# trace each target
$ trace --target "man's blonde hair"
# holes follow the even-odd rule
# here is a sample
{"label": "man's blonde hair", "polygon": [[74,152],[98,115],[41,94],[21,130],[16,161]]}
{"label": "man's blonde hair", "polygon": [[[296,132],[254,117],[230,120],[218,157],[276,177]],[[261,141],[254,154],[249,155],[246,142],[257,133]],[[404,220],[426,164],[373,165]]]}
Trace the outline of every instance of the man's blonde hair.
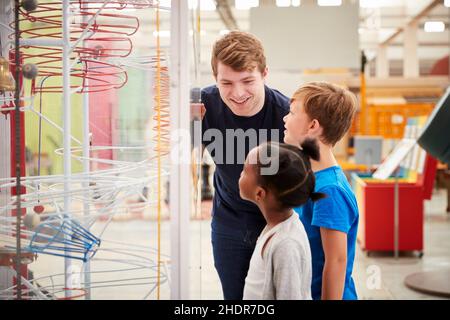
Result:
{"label": "man's blonde hair", "polygon": [[253,71],[255,66],[262,74],[266,68],[266,58],[264,54],[264,50],[260,41],[253,35],[249,33],[240,31],[231,31],[215,42],[212,51],[211,66],[213,71],[214,77],[217,77],[218,71],[218,63],[220,62],[238,72],[243,71]]}
{"label": "man's blonde hair", "polygon": [[291,102],[298,100],[302,102],[306,113],[311,120],[317,119],[323,130],[321,138],[323,142],[334,146],[344,136],[351,126],[357,107],[357,100],[355,95],[348,90],[327,82],[311,82],[300,87],[293,95]]}

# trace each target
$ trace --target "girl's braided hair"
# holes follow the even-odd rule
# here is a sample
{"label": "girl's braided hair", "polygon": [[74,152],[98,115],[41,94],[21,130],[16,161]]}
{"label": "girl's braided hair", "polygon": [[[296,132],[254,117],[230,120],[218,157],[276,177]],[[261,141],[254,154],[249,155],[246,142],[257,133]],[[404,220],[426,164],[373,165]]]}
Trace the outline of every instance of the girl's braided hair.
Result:
{"label": "girl's braided hair", "polygon": [[[325,197],[325,194],[314,192],[315,186],[315,176],[311,169],[310,159],[318,161],[320,156],[319,149],[316,140],[307,139],[302,143],[301,148],[283,143],[271,142],[264,143],[259,146],[257,163],[258,173],[258,184],[263,187],[273,192],[280,205],[280,209],[286,209],[300,206],[306,203],[309,199],[316,201]],[[263,174],[261,169],[266,168],[272,165],[274,161],[279,161],[278,168],[275,174]]]}

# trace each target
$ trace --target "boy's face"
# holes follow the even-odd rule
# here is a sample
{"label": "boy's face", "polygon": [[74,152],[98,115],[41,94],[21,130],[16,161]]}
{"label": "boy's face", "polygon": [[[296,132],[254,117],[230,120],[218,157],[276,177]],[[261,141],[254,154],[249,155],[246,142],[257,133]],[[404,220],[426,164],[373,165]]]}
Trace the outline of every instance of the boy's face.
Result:
{"label": "boy's face", "polygon": [[256,67],[251,71],[243,71],[239,72],[224,64],[219,61],[217,68],[217,75],[216,79],[221,98],[234,114],[241,116],[251,116],[259,112],[264,104],[265,94],[264,84],[267,73],[267,68],[262,74]]}
{"label": "boy's face", "polygon": [[302,100],[294,100],[290,106],[290,111],[283,119],[285,123],[285,131],[284,142],[291,145],[300,146],[307,137],[311,138],[315,138],[312,130],[311,130],[314,125],[312,121],[305,111]]}
{"label": "boy's face", "polygon": [[249,153],[244,164],[244,167],[241,173],[239,181],[239,185],[240,195],[242,199],[254,202],[258,186],[257,181],[257,177],[256,166],[255,166],[257,158],[257,148],[253,148]]}

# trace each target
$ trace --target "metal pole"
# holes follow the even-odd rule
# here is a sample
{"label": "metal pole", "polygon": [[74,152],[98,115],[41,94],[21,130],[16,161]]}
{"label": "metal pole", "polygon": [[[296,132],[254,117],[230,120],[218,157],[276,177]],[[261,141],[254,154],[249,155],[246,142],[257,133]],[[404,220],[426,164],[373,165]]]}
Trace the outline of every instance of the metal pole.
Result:
{"label": "metal pole", "polygon": [[20,39],[20,45],[25,46],[46,46],[61,47],[64,45],[62,40],[47,38],[36,38],[34,39]]}
{"label": "metal pole", "polygon": [[394,195],[394,255],[395,259],[399,259],[399,173],[400,169],[399,166],[396,170],[395,176]]}
{"label": "metal pole", "polygon": [[20,5],[19,0],[15,0],[15,61],[15,139],[15,149],[16,193],[16,259],[15,264],[16,274],[17,296],[18,301],[22,299],[22,287],[21,264],[21,203],[21,156],[20,143],[21,139],[20,114],[20,49],[19,40],[20,36],[19,21],[19,11]]}
{"label": "metal pole", "polygon": [[361,54],[361,60],[360,81],[361,85],[360,90],[360,102],[359,125],[359,131],[358,129],[359,134],[364,134],[362,135],[368,134],[369,130],[368,131],[367,113],[366,88],[366,84],[365,69],[367,61],[364,51],[362,51]]}
{"label": "metal pole", "polygon": [[71,47],[69,51],[68,50],[69,54],[73,52],[80,42],[82,41],[84,42],[88,33],[91,33],[88,38],[89,38],[95,33],[90,30],[89,30],[96,20],[98,16],[109,2],[108,0],[104,0],[103,4],[91,18],[88,18],[85,14],[83,17],[83,22],[87,23],[82,33],[79,37]]}
{"label": "metal pole", "polygon": [[[11,129],[11,117],[0,117],[0,137],[2,137],[0,144],[0,179],[9,178],[15,176],[15,171],[11,169],[11,162],[13,158],[14,151],[10,143],[12,134]],[[7,22],[8,28],[2,29],[6,25],[0,22],[0,40],[2,49],[0,53],[3,57],[8,57],[8,46],[6,43],[8,31],[14,32],[14,28],[9,28],[9,22],[14,23],[14,3],[11,1],[0,1],[0,21]],[[13,286],[16,273],[14,268],[0,268],[0,291],[4,290]],[[6,188],[2,188],[0,192],[0,207],[7,206],[11,199],[11,187]],[[5,210],[0,213],[0,218],[11,217],[11,210]],[[7,98],[3,94],[1,100],[3,103],[14,101],[15,97],[14,96]],[[0,224],[0,227],[4,227],[7,221],[3,220]],[[11,114],[16,107],[11,108]],[[12,230],[9,236],[13,236]],[[12,39],[14,45],[14,39]]]}
{"label": "metal pole", "polygon": [[[203,225],[201,208],[202,194],[202,179],[208,179],[208,176],[202,177],[202,159],[203,151],[201,141],[201,134],[202,130],[201,126],[202,122],[201,117],[198,122],[199,126],[198,132],[193,131],[194,137],[194,147],[196,147],[197,159],[196,158],[197,166],[196,170],[198,174],[196,196],[196,211],[200,218],[200,225],[199,229],[200,234],[199,249],[199,299],[203,298],[202,297],[202,223]],[[194,47],[196,48],[196,56],[194,60],[195,66],[195,81],[197,87],[198,85],[200,92],[197,103],[201,103],[201,91],[199,83],[200,82],[201,52],[201,45],[200,41],[201,31],[201,15],[201,2],[199,1],[197,5],[196,12],[197,16],[196,23],[196,32],[194,32],[197,43]]]}
{"label": "metal pole", "polygon": [[[90,146],[89,125],[90,121],[89,114],[89,93],[84,91],[83,96],[83,137],[82,141],[83,141],[82,147],[83,151],[83,172],[85,176],[83,184],[83,187],[86,191],[85,196],[86,200],[89,195],[89,178],[90,169],[89,152]],[[91,270],[90,261],[87,261],[84,266],[84,287],[86,291],[85,300],[91,300],[91,276],[90,272]],[[83,207],[84,211],[84,216],[88,217],[90,213],[90,207],[88,201],[84,201]],[[87,77],[84,81],[86,87],[89,85],[89,81]],[[86,15],[83,17],[85,24],[89,20]],[[86,46],[86,42],[84,39],[84,46]],[[86,70],[88,67],[86,64]]]}
{"label": "metal pole", "polygon": [[[89,195],[89,175],[90,171],[89,150],[90,145],[89,128],[89,95],[86,91],[83,95],[83,158],[83,171],[85,175],[85,178],[83,183],[83,187],[86,191],[85,196],[88,197]],[[90,301],[91,297],[91,288],[90,261],[86,261],[84,268],[84,285],[86,292],[85,299]],[[88,201],[84,201],[83,207],[84,211],[84,216],[88,217],[90,213],[90,207]],[[88,80],[85,78],[85,84],[87,85]]]}
{"label": "metal pole", "polygon": [[[171,238],[171,254],[172,258],[171,279],[171,299],[189,299],[189,231],[191,203],[190,160],[189,136],[186,144],[176,139],[187,138],[178,136],[172,136],[170,152],[171,160],[170,183]],[[172,133],[182,133],[189,135],[190,122],[189,109],[189,85],[188,24],[188,8],[187,1],[181,0],[172,0],[171,11],[171,40],[170,89],[170,125]],[[189,155],[184,159],[179,159],[180,154]],[[182,147],[184,152],[178,153]]]}
{"label": "metal pole", "polygon": [[[70,189],[71,175],[71,153],[70,149],[71,145],[71,112],[70,89],[70,32],[69,19],[70,15],[69,0],[63,0],[62,24],[63,46],[63,54],[62,58],[63,66],[63,145],[64,153],[63,157],[64,167],[64,208],[65,218],[69,218],[69,212],[71,208],[71,197],[69,193]],[[72,284],[70,283],[71,275],[67,273],[71,268],[71,259],[65,257],[65,288],[71,288]],[[65,290],[65,297],[70,297],[71,293],[69,290]]]}

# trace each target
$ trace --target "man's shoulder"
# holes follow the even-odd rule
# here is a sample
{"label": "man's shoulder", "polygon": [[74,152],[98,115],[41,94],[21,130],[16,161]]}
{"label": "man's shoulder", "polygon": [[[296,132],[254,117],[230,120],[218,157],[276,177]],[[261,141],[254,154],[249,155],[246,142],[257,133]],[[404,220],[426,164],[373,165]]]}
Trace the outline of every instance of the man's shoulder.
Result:
{"label": "man's shoulder", "polygon": [[[219,110],[223,110],[224,106],[224,105],[221,98],[219,90],[216,85],[212,85],[202,88],[201,93],[201,100],[205,107],[207,111],[205,116],[211,120],[211,116],[215,118],[222,112]],[[208,112],[208,110],[213,107],[214,107],[215,112]]]}
{"label": "man's shoulder", "polygon": [[266,86],[266,94],[270,95],[270,98],[271,104],[281,109],[285,113],[289,112],[290,103],[290,99],[286,96],[276,89],[271,88]]}
{"label": "man's shoulder", "polygon": [[205,87],[201,89],[201,92],[202,98],[219,97],[220,97],[219,91],[216,85],[211,85],[206,87]]}

